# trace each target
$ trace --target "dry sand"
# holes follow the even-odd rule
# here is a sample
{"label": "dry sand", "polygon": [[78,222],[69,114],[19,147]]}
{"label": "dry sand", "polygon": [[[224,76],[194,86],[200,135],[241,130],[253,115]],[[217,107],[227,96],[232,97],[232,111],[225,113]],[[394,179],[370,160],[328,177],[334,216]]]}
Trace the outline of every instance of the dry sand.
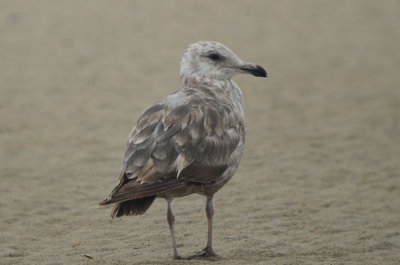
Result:
{"label": "dry sand", "polygon": [[[269,80],[244,76],[234,78],[243,89],[248,132],[245,155],[236,176],[215,197],[214,245],[222,257],[211,264],[400,264],[400,1],[394,1],[217,1],[10,1],[0,1],[0,264],[204,264],[205,260],[173,261],[164,200],[158,200],[144,216],[110,220],[110,208],[95,209],[94,205],[105,197],[116,182],[128,134],[140,112],[147,106],[180,87],[179,61],[187,45],[198,40],[216,40],[228,45],[243,59],[260,64],[268,70]],[[193,195],[174,201],[179,251],[185,256],[199,250],[206,244],[206,221],[203,197]]]}

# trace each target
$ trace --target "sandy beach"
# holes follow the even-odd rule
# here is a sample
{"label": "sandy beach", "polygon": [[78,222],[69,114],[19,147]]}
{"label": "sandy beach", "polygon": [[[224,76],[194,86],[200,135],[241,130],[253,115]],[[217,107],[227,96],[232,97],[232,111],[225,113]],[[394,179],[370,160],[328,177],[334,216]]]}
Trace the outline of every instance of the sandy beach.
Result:
{"label": "sandy beach", "polygon": [[[400,264],[400,2],[387,0],[321,1],[314,0],[254,1],[49,1],[0,1],[0,264],[238,264]],[[268,72],[268,79],[240,76],[233,78],[243,90],[247,131],[245,154],[236,175],[214,198],[214,248],[223,258],[210,260],[174,261],[166,214],[167,203],[159,198],[144,216],[109,219],[111,208],[95,208],[96,204],[105,198],[116,183],[123,157],[127,137],[139,114],[148,106],[180,88],[179,63],[188,45],[199,40],[213,40],[226,44],[244,60],[262,65]],[[194,254],[205,246],[207,238],[207,222],[204,197],[192,195],[175,200],[174,207],[178,248],[182,255]]]}

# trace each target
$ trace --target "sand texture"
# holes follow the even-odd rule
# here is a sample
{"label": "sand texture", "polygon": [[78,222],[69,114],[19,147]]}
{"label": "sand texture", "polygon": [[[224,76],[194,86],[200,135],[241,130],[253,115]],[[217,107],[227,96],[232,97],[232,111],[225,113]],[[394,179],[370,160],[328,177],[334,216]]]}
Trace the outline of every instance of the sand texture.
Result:
{"label": "sand texture", "polygon": [[[296,0],[270,1],[52,1],[9,0],[0,2],[0,264],[300,264],[400,264],[400,1],[344,1]],[[243,90],[246,116],[247,138],[244,157],[236,175],[214,198],[214,248],[224,258],[211,260],[174,261],[166,216],[166,202],[158,199],[144,216],[109,219],[110,208],[95,209],[95,204],[106,197],[117,180],[128,135],[142,109],[180,88],[179,69],[180,58],[188,45],[199,40],[214,40],[226,44],[244,60],[262,65],[268,71],[269,79],[240,76],[233,78]],[[194,195],[175,200],[177,244],[182,255],[189,255],[202,249],[206,245],[207,229],[204,197]]]}

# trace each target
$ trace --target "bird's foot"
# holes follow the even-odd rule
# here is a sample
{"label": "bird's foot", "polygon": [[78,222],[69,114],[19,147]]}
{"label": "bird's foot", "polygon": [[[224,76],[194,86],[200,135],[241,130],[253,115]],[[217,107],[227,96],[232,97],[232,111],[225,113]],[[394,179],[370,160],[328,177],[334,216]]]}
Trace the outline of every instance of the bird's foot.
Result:
{"label": "bird's foot", "polygon": [[202,256],[207,257],[205,258],[212,257],[222,257],[216,253],[212,248],[213,247],[206,246],[202,251]]}
{"label": "bird's foot", "polygon": [[211,247],[205,247],[202,251],[189,256],[183,257],[178,255],[174,257],[174,259],[179,260],[189,260],[194,259],[200,257],[206,258],[217,257],[222,257],[216,253]]}

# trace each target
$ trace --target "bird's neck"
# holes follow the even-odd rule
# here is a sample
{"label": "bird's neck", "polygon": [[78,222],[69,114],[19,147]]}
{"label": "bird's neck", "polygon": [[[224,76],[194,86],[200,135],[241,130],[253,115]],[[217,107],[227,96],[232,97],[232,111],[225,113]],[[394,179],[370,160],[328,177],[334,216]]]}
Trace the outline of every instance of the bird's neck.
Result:
{"label": "bird's neck", "polygon": [[206,85],[210,85],[214,87],[225,87],[233,82],[231,79],[227,79],[209,78],[205,77],[196,75],[192,75],[187,77],[182,77],[182,82],[183,82],[185,86],[189,86]]}
{"label": "bird's neck", "polygon": [[211,78],[199,77],[192,77],[191,78],[183,79],[182,80],[186,88],[206,87],[208,89],[214,92],[215,96],[220,102],[224,102],[227,104],[232,106],[232,108],[236,109],[243,120],[244,119],[243,104],[242,93],[239,87],[233,80],[229,79],[223,79],[225,80]]}

